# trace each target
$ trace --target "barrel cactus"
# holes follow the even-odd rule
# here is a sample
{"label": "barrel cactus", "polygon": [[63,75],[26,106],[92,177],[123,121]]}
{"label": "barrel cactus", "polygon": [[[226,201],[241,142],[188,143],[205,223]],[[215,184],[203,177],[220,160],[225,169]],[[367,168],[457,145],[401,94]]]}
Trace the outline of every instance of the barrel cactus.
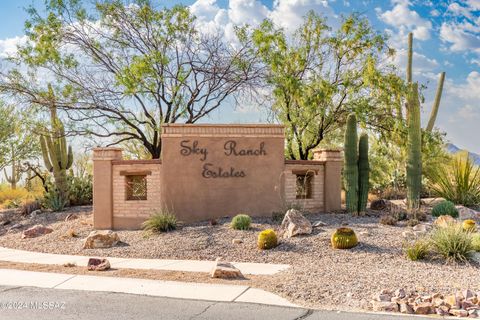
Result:
{"label": "barrel cactus", "polygon": [[468,220],[463,221],[462,225],[463,229],[464,230],[468,232],[475,232],[476,230],[476,225],[475,221],[471,219],[466,219]]}
{"label": "barrel cactus", "polygon": [[356,235],[354,231],[353,230],[349,228],[344,227],[338,229],[332,234],[331,239],[331,243],[333,248],[338,249],[349,249],[354,247],[358,244],[358,240]]}
{"label": "barrel cactus", "polygon": [[259,234],[257,243],[259,248],[264,250],[267,249],[271,249],[277,246],[278,242],[277,240],[277,236],[274,230],[270,229],[266,229]]}
{"label": "barrel cactus", "polygon": [[344,139],[344,184],[346,196],[346,210],[356,214],[358,211],[358,181],[359,177],[358,168],[358,151],[357,128],[356,118],[355,114],[350,114],[347,119],[347,121]]}

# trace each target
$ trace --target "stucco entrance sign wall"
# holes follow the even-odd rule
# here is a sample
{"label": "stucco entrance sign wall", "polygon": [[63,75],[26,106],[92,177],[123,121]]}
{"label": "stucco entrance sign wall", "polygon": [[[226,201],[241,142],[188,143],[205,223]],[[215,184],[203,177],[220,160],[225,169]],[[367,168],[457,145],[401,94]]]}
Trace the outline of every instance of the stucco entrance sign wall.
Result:
{"label": "stucco entrance sign wall", "polygon": [[274,211],[279,210],[282,202],[282,175],[284,168],[284,132],[282,125],[191,125],[164,125],[162,132],[163,147],[161,180],[163,185],[161,198],[163,205],[173,210],[180,220],[188,221],[206,219],[244,213],[258,215],[270,215]]}

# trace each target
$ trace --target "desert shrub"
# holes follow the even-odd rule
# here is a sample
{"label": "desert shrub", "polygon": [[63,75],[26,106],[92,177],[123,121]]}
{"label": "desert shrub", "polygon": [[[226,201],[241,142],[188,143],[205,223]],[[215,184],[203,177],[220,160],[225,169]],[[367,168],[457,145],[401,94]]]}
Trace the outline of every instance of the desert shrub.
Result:
{"label": "desert shrub", "polygon": [[33,201],[26,201],[21,207],[21,214],[24,215],[28,215],[32,213],[32,212],[41,208],[41,205],[39,201],[35,200]]}
{"label": "desert shrub", "polygon": [[50,209],[55,212],[62,211],[63,211],[67,204],[67,202],[54,187],[50,187],[48,192],[46,192],[42,201],[42,206],[45,208]]}
{"label": "desert shrub", "polygon": [[154,232],[152,233],[166,232],[174,230],[177,228],[177,220],[175,215],[164,208],[163,210],[157,212],[150,216],[142,225],[142,226],[145,231]]}
{"label": "desert shrub", "polygon": [[480,252],[480,234],[478,233],[476,233],[472,235],[472,249],[478,252],[479,250]]}
{"label": "desert shrub", "polygon": [[9,199],[5,201],[2,206],[6,209],[10,209],[19,208],[21,206],[22,202],[22,200],[18,199]]}
{"label": "desert shrub", "polygon": [[0,189],[0,204],[4,204],[4,208],[5,206],[5,202],[9,200],[10,200],[14,203],[18,204],[17,207],[25,200],[31,198],[33,198],[32,197],[26,189],[22,188],[12,189],[9,187],[5,188]]}
{"label": "desert shrub", "polygon": [[444,166],[440,166],[432,178],[431,188],[435,193],[437,195],[457,204],[461,204],[465,206],[475,206],[480,204],[480,167],[477,167],[466,152],[461,152],[454,157],[454,159]]}
{"label": "desert shrub", "polygon": [[464,231],[461,224],[452,224],[442,228],[435,228],[432,232],[430,236],[432,247],[434,251],[443,257],[448,261],[466,261],[473,250],[472,241],[472,234]]}
{"label": "desert shrub", "polygon": [[407,226],[413,227],[419,224],[420,223],[419,220],[415,219],[409,219],[407,222]]}
{"label": "desert shrub", "polygon": [[455,206],[453,202],[446,200],[444,200],[435,205],[432,210],[432,216],[437,217],[438,217],[442,215],[449,215],[453,217],[454,218],[458,217],[458,211]]}
{"label": "desert shrub", "polygon": [[231,227],[236,230],[247,230],[250,228],[251,222],[251,217],[245,214],[239,214],[232,218],[231,225]]}
{"label": "desert shrub", "polygon": [[398,221],[403,221],[408,219],[408,215],[407,212],[403,211],[397,211],[392,214],[392,216]]}
{"label": "desert shrub", "polygon": [[394,217],[390,215],[384,215],[379,219],[379,223],[385,225],[395,226],[397,222],[397,219]]}
{"label": "desert shrub", "polygon": [[277,236],[274,230],[271,229],[267,229],[259,233],[258,238],[257,244],[259,248],[264,250],[267,249],[271,249],[277,246],[278,243]]}
{"label": "desert shrub", "polygon": [[405,256],[410,260],[415,261],[421,260],[426,258],[428,255],[430,251],[431,246],[430,242],[426,239],[418,239],[418,240],[404,244],[404,248],[403,248]]}
{"label": "desert shrub", "polygon": [[72,176],[72,175],[68,177],[69,187],[69,197],[70,205],[87,205],[92,204],[93,195],[93,191],[92,176],[90,175],[86,175],[83,177]]}

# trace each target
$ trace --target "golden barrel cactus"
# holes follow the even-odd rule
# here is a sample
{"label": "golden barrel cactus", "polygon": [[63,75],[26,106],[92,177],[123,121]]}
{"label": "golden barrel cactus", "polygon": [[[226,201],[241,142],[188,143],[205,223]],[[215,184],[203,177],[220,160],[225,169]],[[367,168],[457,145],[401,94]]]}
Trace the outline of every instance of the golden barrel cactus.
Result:
{"label": "golden barrel cactus", "polygon": [[267,229],[259,233],[258,239],[257,243],[259,248],[264,250],[267,249],[271,249],[277,246],[277,236],[274,230],[270,229]]}
{"label": "golden barrel cactus", "polygon": [[471,219],[466,219],[468,220],[463,221],[462,225],[463,229],[464,230],[468,232],[475,232],[476,230],[476,225],[475,221]]}
{"label": "golden barrel cactus", "polygon": [[358,240],[355,233],[352,229],[343,227],[338,229],[332,234],[331,239],[331,243],[333,248],[338,249],[349,249],[354,247],[358,244]]}

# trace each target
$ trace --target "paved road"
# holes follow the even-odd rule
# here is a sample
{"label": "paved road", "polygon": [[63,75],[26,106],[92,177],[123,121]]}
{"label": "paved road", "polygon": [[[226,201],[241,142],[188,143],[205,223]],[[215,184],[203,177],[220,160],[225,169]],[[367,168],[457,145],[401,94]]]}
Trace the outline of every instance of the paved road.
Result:
{"label": "paved road", "polygon": [[254,304],[215,302],[176,299],[126,294],[37,288],[27,287],[8,287],[0,286],[0,319],[15,320],[33,319],[38,320],[65,319],[106,319],[125,320],[130,319],[141,320],[145,319],[176,320],[190,319],[227,320],[263,320],[267,319],[282,320],[324,320],[406,320],[429,319],[427,318],[379,315],[356,313],[341,313],[326,311],[314,311],[305,309],[269,306]]}

